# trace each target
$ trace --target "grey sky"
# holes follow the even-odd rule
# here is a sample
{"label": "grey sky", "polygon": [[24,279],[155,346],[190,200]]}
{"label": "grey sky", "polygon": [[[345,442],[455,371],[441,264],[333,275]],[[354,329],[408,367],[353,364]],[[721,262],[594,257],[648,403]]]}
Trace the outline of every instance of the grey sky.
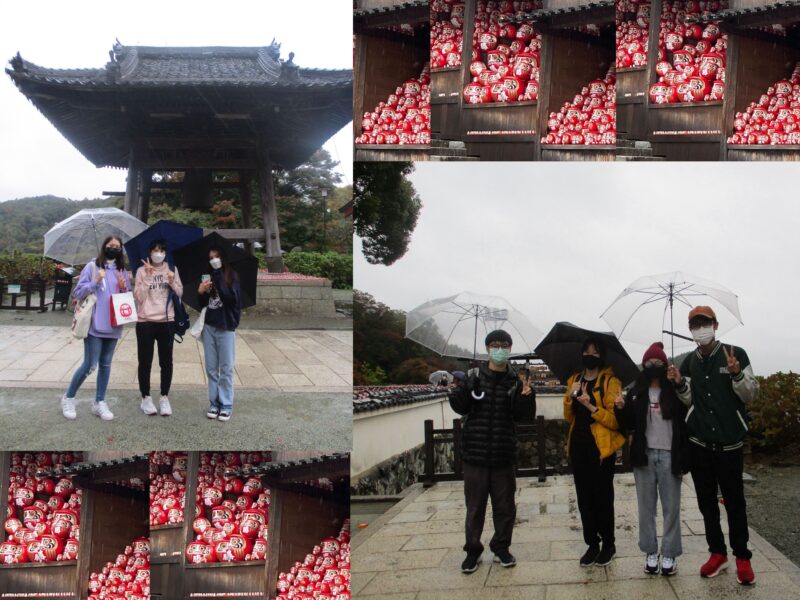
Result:
{"label": "grey sky", "polygon": [[[800,252],[800,205],[797,201],[797,166],[792,164],[681,163],[628,165],[576,163],[525,164],[515,163],[419,164],[411,178],[424,204],[408,254],[390,268],[368,264],[355,243],[354,285],[392,307],[408,311],[423,302],[464,290],[501,295],[529,317],[534,325],[546,332],[555,322],[565,320],[591,329],[610,329],[598,316],[638,276],[680,270],[718,282],[738,294],[743,324],[721,337],[723,341],[746,348],[757,374],[800,369],[800,280],[797,263]],[[624,342],[633,359],[639,361],[646,346]]]}
{"label": "grey sky", "polygon": [[[219,2],[204,0],[140,0],[130,5],[88,0],[79,3],[50,0],[33,0],[29,2],[5,2],[0,21],[0,56],[4,65],[19,50],[24,58],[42,66],[57,68],[95,68],[104,66],[116,37],[125,45],[184,46],[267,46],[274,37],[282,44],[282,56],[295,51],[295,62],[303,67],[330,68],[352,68],[352,3],[348,0],[305,0],[301,2],[230,0]],[[76,199],[99,197],[103,190],[125,190],[125,171],[120,169],[97,169],[74,148],[16,88],[6,73],[0,75],[0,201],[21,197],[51,194]],[[340,162],[346,184],[352,181],[352,125],[347,125],[324,146]]]}

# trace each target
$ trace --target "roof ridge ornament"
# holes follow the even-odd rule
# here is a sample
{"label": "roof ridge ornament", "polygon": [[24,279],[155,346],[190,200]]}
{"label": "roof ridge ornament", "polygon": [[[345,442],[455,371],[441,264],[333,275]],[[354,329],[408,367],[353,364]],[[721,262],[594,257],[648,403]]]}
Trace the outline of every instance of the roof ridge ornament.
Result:
{"label": "roof ridge ornament", "polygon": [[270,57],[277,61],[279,61],[281,44],[276,42],[276,40],[273,36],[273,39],[267,49],[267,52]]}
{"label": "roof ridge ornament", "polygon": [[106,71],[106,82],[110,84],[115,83],[119,78],[121,74],[121,70],[117,55],[123,47],[116,38],[115,43],[109,51],[109,55],[110,61],[105,65]]}
{"label": "roof ridge ornament", "polygon": [[22,73],[27,72],[27,68],[25,67],[24,62],[19,51],[18,51],[15,57],[10,60],[10,64],[15,72],[20,72]]}
{"label": "roof ridge ornament", "polygon": [[299,79],[299,66],[295,65],[293,61],[295,53],[290,51],[288,60],[285,61],[281,59],[280,63],[281,67],[280,79],[285,80],[290,80],[294,81]]}

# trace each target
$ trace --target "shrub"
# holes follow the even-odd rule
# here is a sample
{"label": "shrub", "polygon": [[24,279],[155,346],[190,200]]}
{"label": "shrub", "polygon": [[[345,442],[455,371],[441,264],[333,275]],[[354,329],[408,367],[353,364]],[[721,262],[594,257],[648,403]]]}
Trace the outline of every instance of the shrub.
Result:
{"label": "shrub", "polygon": [[751,419],[750,428],[754,438],[753,445],[767,449],[771,449],[786,446],[800,439],[800,374],[779,372],[766,377],[757,377],[760,387],[758,397],[748,404],[748,412]]}
{"label": "shrub", "polygon": [[[332,252],[292,252],[284,255],[284,263],[290,272],[312,276],[323,277],[330,279],[334,288],[341,289],[351,289],[353,284],[352,273],[353,264],[352,255]],[[266,258],[264,254],[259,254],[259,263],[263,269],[266,265]]]}
{"label": "shrub", "polygon": [[43,258],[41,254],[27,254],[14,251],[9,253],[0,254],[0,277],[4,278],[7,282],[22,282],[30,278],[34,278],[38,277],[48,279],[54,274],[53,263],[50,259]]}

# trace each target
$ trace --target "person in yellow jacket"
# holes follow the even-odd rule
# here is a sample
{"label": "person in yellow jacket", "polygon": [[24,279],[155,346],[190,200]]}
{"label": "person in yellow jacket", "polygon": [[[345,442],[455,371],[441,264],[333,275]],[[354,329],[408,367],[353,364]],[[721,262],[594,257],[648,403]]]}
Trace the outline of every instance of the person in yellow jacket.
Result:
{"label": "person in yellow jacket", "polygon": [[621,383],[610,367],[604,365],[604,347],[601,340],[589,337],[582,344],[582,358],[583,370],[569,377],[564,398],[564,416],[569,425],[567,451],[572,466],[585,543],[590,546],[580,559],[580,566],[608,565],[615,555],[613,476],[616,452],[625,442],[624,436],[620,433],[614,409],[615,401],[621,394]]}

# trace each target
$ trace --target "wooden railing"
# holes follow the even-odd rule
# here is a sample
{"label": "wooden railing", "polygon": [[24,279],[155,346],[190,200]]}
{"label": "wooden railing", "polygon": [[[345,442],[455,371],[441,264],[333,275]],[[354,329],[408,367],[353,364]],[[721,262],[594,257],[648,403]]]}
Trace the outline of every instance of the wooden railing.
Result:
{"label": "wooden railing", "polygon": [[[19,310],[36,310],[44,313],[48,308],[45,301],[45,297],[47,286],[47,281],[43,279],[28,279],[24,281],[15,281],[9,284],[6,279],[0,277],[0,309]],[[19,286],[19,293],[7,293],[7,286],[15,286]],[[34,301],[32,304],[32,296],[38,293],[38,304]],[[24,297],[25,300],[24,305],[18,303],[19,297]],[[10,303],[6,303],[6,295],[11,297]]]}
{"label": "wooden railing", "polygon": [[[462,458],[462,427],[460,418],[453,421],[453,427],[448,429],[435,429],[433,420],[425,420],[424,427],[425,472],[423,478],[423,487],[429,487],[439,481],[456,481],[463,480]],[[536,466],[527,466],[517,465],[516,472],[518,477],[537,477],[539,482],[545,482],[547,476],[559,473],[571,473],[571,468],[564,454],[561,466],[547,466],[545,418],[539,415],[533,424],[516,425],[516,436],[519,442],[535,439],[536,453]],[[435,472],[435,446],[449,443],[453,443],[453,472]],[[627,439],[617,458],[616,467],[617,472],[631,471],[629,442]]]}

